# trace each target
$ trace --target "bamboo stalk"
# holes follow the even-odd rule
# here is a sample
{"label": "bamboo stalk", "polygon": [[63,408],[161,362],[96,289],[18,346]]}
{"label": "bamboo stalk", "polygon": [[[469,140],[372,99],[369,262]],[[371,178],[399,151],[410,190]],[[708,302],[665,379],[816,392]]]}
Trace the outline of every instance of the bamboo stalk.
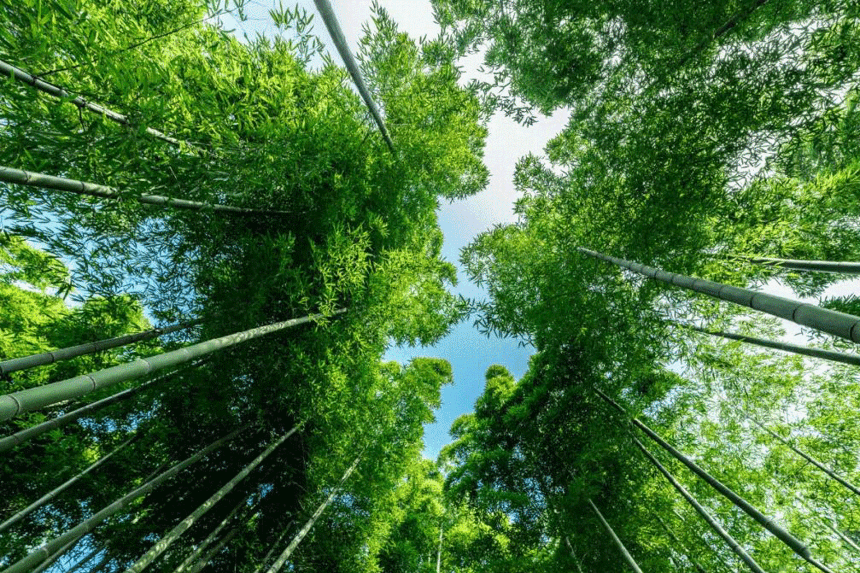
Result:
{"label": "bamboo stalk", "polygon": [[279,446],[297,431],[298,426],[293,428],[270,445],[250,463],[246,465],[243,469],[177,525],[160,540],[132,565],[126,569],[126,573],[140,573],[154,560],[166,550],[201,517],[205,514],[219,501],[225,496]]}
{"label": "bamboo stalk", "polygon": [[[117,383],[130,381],[161,369],[176,366],[213,352],[255,339],[259,337],[323,317],[320,313],[251,329],[202,342],[179,349],[101,370],[93,373],[68,379],[61,381],[0,396],[0,421],[9,419],[19,414],[35,410],[61,401],[79,397],[88,393]],[[339,309],[336,314],[346,311]]]}
{"label": "bamboo stalk", "polygon": [[[91,102],[79,96],[75,96],[62,88],[44,81],[6,62],[0,60],[0,74],[7,76],[33,87],[56,98],[65,100],[80,108],[103,116],[112,121],[128,128],[133,125],[126,116],[101,105]],[[176,146],[182,146],[183,142],[152,128],[146,127],[144,132],[160,140]]]}
{"label": "bamboo stalk", "polygon": [[760,265],[804,271],[819,272],[823,272],[855,275],[860,273],[860,262],[843,262],[835,261],[786,259],[763,257],[755,257],[739,256],[735,255],[735,257],[750,263]]}
{"label": "bamboo stalk", "polygon": [[626,561],[636,573],[643,573],[624,545],[615,533],[591,499],[587,499],[588,502],[604,527],[609,534]]}
{"label": "bamboo stalk", "polygon": [[[21,170],[9,167],[0,166],[0,182],[10,183],[61,191],[66,191],[83,195],[115,200],[122,198],[122,193],[117,189],[104,185]],[[171,207],[196,211],[209,210],[214,212],[244,215],[285,215],[290,214],[285,211],[253,209],[179,199],[157,195],[140,194],[132,198],[143,204]]]}
{"label": "bamboo stalk", "polygon": [[249,427],[246,425],[209,445],[190,457],[176,464],[155,478],[147,482],[101,510],[76,526],[46,543],[4,570],[2,573],[25,573],[48,558],[55,552],[69,542],[80,538],[93,530],[107,518],[117,513],[128,505],[134,500],[148,493],[186,468],[221,446]]}
{"label": "bamboo stalk", "polygon": [[160,328],[156,328],[136,333],[128,334],[113,338],[97,341],[37,354],[12,359],[0,362],[0,375],[31,368],[73,358],[79,356],[93,353],[151,339],[178,331],[200,324],[203,320],[196,320]]}
{"label": "bamboo stalk", "polygon": [[188,573],[196,573],[206,566],[209,562],[238,532],[238,528],[235,528],[226,534],[223,539],[219,542],[200,559],[193,564],[188,571]]}
{"label": "bamboo stalk", "polygon": [[263,558],[259,563],[259,567],[255,571],[255,573],[261,573],[266,570],[266,565],[277,547],[283,539],[287,534],[289,530],[289,526],[283,530],[276,539],[271,545],[269,549]]}
{"label": "bamboo stalk", "polygon": [[113,456],[122,450],[136,438],[134,437],[126,441],[109,453],[90,465],[86,469],[69,479],[5,521],[0,526],[0,534],[35,510],[39,508],[76,483],[86,475],[108,461]]}
{"label": "bamboo stalk", "polygon": [[565,541],[569,551],[570,555],[574,562],[577,568],[578,573],[583,573],[583,569],[570,541],[568,536],[565,536]]}
{"label": "bamboo stalk", "polygon": [[860,546],[856,543],[840,530],[833,525],[825,518],[821,516],[820,520],[824,525],[839,537],[842,542],[850,547],[855,553],[860,553]]}
{"label": "bamboo stalk", "polygon": [[782,342],[741,335],[719,331],[712,331],[695,326],[689,326],[687,327],[699,332],[732,340],[741,341],[759,346],[778,350],[847,364],[856,366],[860,366],[860,355],[854,354],[844,353],[828,350],[808,347]]}
{"label": "bamboo stalk", "polygon": [[604,400],[623,414],[630,422],[641,430],[651,439],[688,468],[699,477],[780,540],[802,558],[825,573],[833,573],[830,569],[813,558],[809,549],[806,545],[786,530],[776,523],[774,519],[766,516],[744,499],[670,445],[646,425],[636,418],[631,418],[621,406],[601,391],[595,388],[594,391]]}
{"label": "bamboo stalk", "polygon": [[139,386],[125,390],[92,403],[88,404],[77,409],[37,425],[20,431],[0,439],[0,452],[6,451],[45,432],[67,425],[85,416],[115,403],[132,397],[141,391],[170,379],[178,373],[203,363],[206,359],[196,361],[187,367],[156,378]]}
{"label": "bamboo stalk", "polygon": [[99,546],[95,548],[81,559],[72,567],[64,573],[73,573],[79,569],[84,565],[98,553],[102,550]]}
{"label": "bamboo stalk", "polygon": [[376,123],[391,153],[395,153],[394,146],[380,113],[361,75],[358,65],[351,52],[329,0],[313,0],[338,51],[359,92]]}
{"label": "bamboo stalk", "polygon": [[814,458],[797,448],[785,439],[763,425],[747,413],[746,417],[764,431],[790,449],[805,460],[819,469],[833,479],[855,494],[860,496],[860,489],[837,474],[832,470]]}
{"label": "bamboo stalk", "polygon": [[240,509],[244,506],[246,506],[247,500],[243,497],[219,524],[194,550],[172,573],[184,573],[189,567],[196,562],[198,557],[217,537],[220,532]]}
{"label": "bamboo stalk", "polygon": [[684,553],[699,573],[707,573],[694,557],[693,558],[689,549],[678,537],[674,532],[659,515],[655,514],[655,517],[663,528],[675,543]]}
{"label": "bamboo stalk", "polygon": [[30,572],[33,573],[42,573],[52,566],[57,561],[70,549],[79,542],[80,538],[78,538],[67,543],[59,549],[41,564]]}
{"label": "bamboo stalk", "polygon": [[766,573],[757,563],[739,544],[710,514],[674,477],[645,447],[637,438],[633,437],[633,441],[646,457],[660,472],[681,495],[701,516],[709,525],[729,546],[736,555],[755,573]]}
{"label": "bamboo stalk", "polygon": [[336,487],[331,492],[324,502],[320,505],[311,517],[294,537],[286,548],[267,571],[267,573],[277,573],[299,544],[312,528],[317,520],[339,492],[343,485],[356,468],[362,456],[358,456],[346,471]]}
{"label": "bamboo stalk", "polygon": [[860,342],[860,317],[822,308],[790,299],[757,292],[749,289],[731,286],[711,281],[689,277],[681,274],[668,272],[582,248],[577,247],[578,251],[589,256],[611,263],[639,274],[665,283],[677,286],[760,311],[782,318],[856,342]]}

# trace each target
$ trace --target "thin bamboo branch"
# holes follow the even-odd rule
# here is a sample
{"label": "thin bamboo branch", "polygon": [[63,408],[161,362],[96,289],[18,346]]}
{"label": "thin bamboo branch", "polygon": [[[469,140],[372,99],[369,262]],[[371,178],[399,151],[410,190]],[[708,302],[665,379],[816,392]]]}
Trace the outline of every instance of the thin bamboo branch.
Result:
{"label": "thin bamboo branch", "polygon": [[329,0],[313,0],[340,55],[358,90],[376,123],[391,153],[395,153],[394,146],[378,108],[374,102],[362,77],[357,63],[350,50]]}
{"label": "thin bamboo branch", "polygon": [[214,505],[230,492],[239,483],[244,479],[265,459],[279,446],[297,431],[298,426],[293,428],[270,445],[250,463],[246,465],[243,469],[177,525],[160,540],[132,565],[126,569],[126,573],[140,573],[154,560],[166,550],[201,517],[207,513]]}
{"label": "thin bamboo branch", "polygon": [[247,425],[212,443],[188,458],[176,464],[155,478],[145,483],[93,515],[81,523],[43,545],[4,570],[2,573],[25,573],[48,558],[55,552],[69,542],[80,538],[93,530],[106,519],[122,510],[134,500],[147,494],[160,485],[216,449],[222,446],[249,427]]}
{"label": "thin bamboo branch", "polygon": [[766,573],[757,563],[740,545],[710,514],[674,477],[645,447],[637,438],[633,437],[633,441],[646,457],[664,476],[670,483],[681,495],[701,516],[709,525],[729,546],[736,555],[755,573]]}
{"label": "thin bamboo branch", "polygon": [[[4,61],[0,61],[0,74],[14,79],[52,96],[69,102],[81,109],[101,115],[118,124],[127,127],[133,126],[132,122],[124,115],[101,105],[91,102],[79,96],[75,96],[62,88],[44,81]],[[162,132],[146,126],[145,132],[151,136],[170,144],[181,147],[185,142],[169,136]]]}
{"label": "thin bamboo branch", "polygon": [[[101,370],[93,373],[68,379],[61,381],[0,396],[0,421],[9,419],[19,414],[35,410],[61,401],[79,397],[88,393],[111,385],[136,379],[155,371],[179,365],[199,357],[291,327],[310,322],[324,315],[315,314],[251,329],[202,342],[179,349]],[[346,311],[341,309],[336,314]]]}
{"label": "thin bamboo branch", "polygon": [[[122,193],[118,190],[109,186],[21,170],[9,167],[0,166],[0,182],[23,185],[61,191],[65,191],[83,195],[115,200],[122,198]],[[288,215],[287,211],[252,209],[179,199],[158,195],[143,194],[130,197],[142,204],[162,206],[196,211],[209,210],[215,212],[242,215]]]}
{"label": "thin bamboo branch", "polygon": [[696,464],[673,447],[646,425],[636,418],[631,418],[621,406],[601,391],[595,388],[594,391],[609,404],[622,413],[627,420],[642,431],[650,438],[713,488],[752,518],[800,556],[808,562],[826,573],[833,573],[830,569],[813,558],[808,547],[786,530],[776,523],[774,519],[766,516],[736,493]]}
{"label": "thin bamboo branch", "polygon": [[615,533],[591,499],[587,499],[588,502],[604,527],[609,534],[623,556],[625,560],[636,573],[643,573],[624,545]]}
{"label": "thin bamboo branch", "polygon": [[860,489],[837,474],[825,465],[796,447],[784,438],[763,425],[758,421],[747,413],[746,417],[761,429],[790,449],[799,456],[819,469],[831,478],[836,481],[855,494],[860,496]]}
{"label": "thin bamboo branch", "polygon": [[69,479],[5,521],[0,526],[0,534],[35,510],[39,508],[76,483],[86,475],[99,467],[108,461],[112,456],[121,451],[136,438],[134,436],[120,445],[112,451],[87,467],[86,469]]}
{"label": "thin bamboo branch", "polygon": [[786,259],[762,257],[751,257],[734,255],[734,257],[753,264],[804,271],[819,272],[823,272],[855,275],[860,273],[860,262],[840,262],[816,260],[808,260]]}
{"label": "thin bamboo branch", "polygon": [[356,468],[362,456],[358,456],[346,471],[337,485],[331,492],[324,502],[320,505],[311,517],[294,537],[286,548],[268,570],[267,573],[277,573],[292,554],[307,534],[313,527],[315,523],[335,497],[339,492],[343,485]]}
{"label": "thin bamboo branch", "polygon": [[757,292],[749,289],[731,286],[711,281],[689,277],[681,274],[668,272],[582,248],[577,247],[578,251],[589,256],[611,263],[636,273],[668,284],[677,286],[760,311],[782,318],[856,342],[860,342],[860,317],[822,308],[790,299]]}
{"label": "thin bamboo branch", "polygon": [[136,333],[128,334],[113,338],[97,341],[37,354],[12,359],[0,362],[0,375],[44,365],[76,357],[151,339],[185,329],[200,324],[203,320],[196,320],[160,328],[156,328]]}
{"label": "thin bamboo branch", "polygon": [[695,326],[689,326],[687,327],[699,332],[732,340],[741,341],[759,346],[778,350],[856,366],[860,366],[860,355],[845,353],[822,349],[808,347],[782,342],[774,341],[719,331],[713,331]]}
{"label": "thin bamboo branch", "polygon": [[159,377],[133,388],[128,389],[89,404],[45,422],[20,431],[0,439],[0,452],[6,451],[47,431],[65,426],[79,419],[103,408],[132,397],[141,391],[168,380],[179,373],[203,363],[205,359],[192,362],[186,367]]}

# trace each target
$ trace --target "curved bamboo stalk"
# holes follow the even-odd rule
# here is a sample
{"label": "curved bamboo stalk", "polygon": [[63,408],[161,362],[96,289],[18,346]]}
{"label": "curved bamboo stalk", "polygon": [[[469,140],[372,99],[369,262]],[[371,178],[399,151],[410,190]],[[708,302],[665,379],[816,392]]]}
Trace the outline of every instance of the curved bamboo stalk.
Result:
{"label": "curved bamboo stalk", "polygon": [[[101,370],[93,373],[0,396],[0,421],[9,419],[19,414],[35,410],[61,401],[79,397],[88,393],[111,385],[136,379],[161,369],[176,366],[216,351],[234,346],[280,330],[310,322],[324,315],[316,314],[251,329],[202,342],[179,349]],[[336,314],[346,311],[339,309]]]}
{"label": "curved bamboo stalk", "polygon": [[160,555],[201,517],[205,514],[219,501],[225,496],[279,446],[297,431],[298,426],[293,428],[270,445],[250,463],[246,465],[243,469],[177,525],[160,540],[132,565],[126,569],[126,573],[140,573],[154,560]]}
{"label": "curved bamboo stalk", "polygon": [[838,312],[793,300],[702,279],[698,279],[675,273],[668,272],[582,248],[577,246],[578,251],[584,254],[616,265],[641,275],[669,284],[677,286],[760,311],[782,318],[856,342],[860,342],[860,317]]}
{"label": "curved bamboo stalk", "polygon": [[176,464],[155,478],[147,482],[101,510],[73,528],[54,538],[4,570],[2,573],[25,573],[48,558],[55,552],[71,541],[79,539],[93,530],[106,519],[122,510],[134,500],[145,495],[163,483],[216,449],[222,446],[250,426],[247,425],[212,443],[188,458]]}
{"label": "curved bamboo stalk", "polygon": [[623,556],[625,560],[636,573],[643,573],[624,545],[615,533],[591,499],[587,499],[588,502],[604,527],[609,534]]}
{"label": "curved bamboo stalk", "polygon": [[362,77],[357,63],[353,56],[335,15],[329,0],[313,0],[338,51],[359,92],[376,123],[391,153],[395,153],[394,146],[380,113]]}
{"label": "curved bamboo stalk", "polygon": [[778,350],[856,366],[860,366],[860,355],[845,353],[822,349],[808,347],[782,342],[774,341],[719,331],[712,331],[695,326],[689,326],[687,327],[699,332],[732,340],[735,340],[752,344],[759,346]]}
{"label": "curved bamboo stalk", "polygon": [[825,465],[796,447],[788,441],[760,423],[758,420],[747,414],[746,417],[761,429],[790,449],[799,456],[819,469],[831,478],[836,481],[855,494],[860,496],[860,489],[837,474]]}
{"label": "curved bamboo stalk", "polygon": [[362,456],[358,456],[344,474],[337,485],[331,492],[324,502],[320,505],[311,517],[294,537],[286,548],[267,571],[267,573],[277,573],[292,554],[303,539],[313,527],[318,519],[339,492],[343,485],[356,468]]}
{"label": "curved bamboo stalk", "polygon": [[112,451],[89,466],[84,470],[63,483],[5,521],[0,526],[0,534],[32,512],[45,504],[76,483],[86,475],[108,461],[112,456],[121,451],[133,441],[135,437],[128,439]]}
{"label": "curved bamboo stalk", "polygon": [[83,417],[110,405],[132,397],[143,390],[168,380],[179,373],[203,363],[206,359],[193,362],[188,366],[146,382],[136,387],[128,389],[89,404],[45,422],[20,431],[0,439],[0,452],[4,452],[17,446],[28,440],[48,431],[65,426]]}
{"label": "curved bamboo stalk", "polygon": [[[0,182],[23,185],[61,191],[66,191],[83,195],[115,200],[122,198],[122,193],[118,190],[109,186],[21,170],[9,167],[0,166]],[[157,195],[140,194],[132,198],[143,204],[163,206],[196,211],[209,210],[220,213],[227,213],[241,215],[285,215],[290,214],[285,211],[253,209],[179,199]]]}
{"label": "curved bamboo stalk", "polygon": [[0,375],[44,365],[76,357],[151,339],[185,329],[200,324],[203,320],[195,320],[160,328],[156,328],[136,333],[128,334],[113,338],[97,341],[37,354],[12,359],[0,362]]}
{"label": "curved bamboo stalk", "polygon": [[[95,103],[89,101],[79,96],[75,96],[62,88],[44,81],[4,61],[0,61],[0,74],[14,79],[59,99],[67,100],[79,108],[101,115],[118,124],[127,127],[133,126],[127,116]],[[145,133],[167,143],[177,146],[182,146],[184,142],[152,128],[146,127]]]}
{"label": "curved bamboo stalk", "polygon": [[779,539],[802,558],[825,573],[833,573],[830,569],[813,558],[809,549],[806,545],[786,530],[776,523],[774,519],[766,516],[744,499],[670,445],[646,425],[636,418],[631,418],[621,406],[601,391],[595,388],[594,391],[604,400],[623,414],[628,421],[641,430],[651,439],[702,479],[704,481]]}
{"label": "curved bamboo stalk", "polygon": [[220,532],[240,509],[244,506],[247,507],[247,500],[243,497],[219,524],[194,550],[172,573],[183,573],[191,566],[198,561],[199,555],[208,548],[217,537]]}
{"label": "curved bamboo stalk", "polygon": [[814,260],[808,260],[786,259],[763,257],[753,257],[734,255],[734,257],[753,264],[804,271],[819,272],[823,272],[855,275],[860,273],[860,262],[846,262]]}
{"label": "curved bamboo stalk", "polygon": [[766,573],[757,563],[738,543],[710,514],[674,477],[645,447],[637,438],[633,437],[633,441],[646,457],[664,476],[670,483],[681,495],[701,516],[710,526],[729,546],[736,555],[755,573]]}

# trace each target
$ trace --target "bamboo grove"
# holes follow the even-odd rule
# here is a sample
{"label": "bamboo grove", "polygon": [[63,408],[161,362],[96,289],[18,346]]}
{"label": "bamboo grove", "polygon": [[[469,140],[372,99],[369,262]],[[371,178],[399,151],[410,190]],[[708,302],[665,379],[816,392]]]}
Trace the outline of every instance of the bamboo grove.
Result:
{"label": "bamboo grove", "polygon": [[[327,0],[316,0],[325,27],[297,8],[269,11],[278,33],[237,40],[215,17],[229,12],[241,19],[246,5],[192,0],[0,0],[0,302],[0,420],[0,568],[9,573],[36,572],[358,571],[363,572],[860,571],[860,382],[856,374],[860,304],[833,287],[856,270],[860,256],[860,120],[857,115],[860,13],[855,1],[762,0],[635,2],[432,0],[440,37],[413,41],[377,6],[354,61]],[[489,298],[464,302],[449,293],[456,269],[441,258],[438,202],[469,197],[489,184],[482,160],[487,118],[499,110],[529,124],[537,113],[566,113],[569,123],[544,149],[517,162],[518,222],[487,230],[462,252],[461,264]],[[380,360],[389,344],[432,344],[468,315],[482,331],[520,338],[535,348],[527,374],[518,382],[501,366],[489,366],[474,413],[459,417],[437,462],[421,459],[422,432],[453,373],[445,360],[424,358],[401,365]],[[464,82],[457,61],[482,50],[489,80]],[[324,29],[348,65],[342,71],[324,54]],[[802,345],[784,335],[790,320],[810,331]],[[790,297],[764,294],[776,284],[794,292]]]}

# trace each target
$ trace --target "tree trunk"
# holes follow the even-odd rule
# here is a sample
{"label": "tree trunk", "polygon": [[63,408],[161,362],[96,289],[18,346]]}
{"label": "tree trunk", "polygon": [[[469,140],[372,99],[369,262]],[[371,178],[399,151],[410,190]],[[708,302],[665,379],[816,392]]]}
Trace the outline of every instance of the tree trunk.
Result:
{"label": "tree trunk", "polygon": [[203,320],[196,320],[161,328],[157,328],[137,333],[129,334],[114,338],[84,344],[0,362],[0,375],[69,359],[76,357],[151,339],[191,327],[200,324]]}
{"label": "tree trunk", "polygon": [[586,249],[578,248],[581,253],[606,261],[644,276],[669,284],[677,286],[760,311],[782,318],[856,342],[860,342],[860,317],[826,309],[789,299],[710,281],[664,271],[651,267],[609,256]]}
{"label": "tree trunk", "polygon": [[294,428],[276,440],[235,476],[177,525],[131,566],[126,569],[126,573],[139,573],[160,555],[201,517],[207,513],[214,505],[224,497],[279,446],[297,431],[298,426]]}
{"label": "tree trunk", "polygon": [[836,474],[829,468],[809,455],[794,446],[788,441],[764,426],[751,416],[747,414],[746,417],[761,429],[780,442],[789,448],[798,455],[855,494],[860,496],[860,489],[846,480]]}
{"label": "tree trunk", "polygon": [[757,563],[737,542],[733,537],[724,530],[721,526],[708,512],[668,471],[643,445],[637,438],[633,437],[634,442],[647,458],[664,476],[671,484],[702,517],[710,526],[729,546],[736,555],[755,573],[766,573]]}
{"label": "tree trunk", "polygon": [[[128,127],[133,125],[126,116],[110,109],[88,101],[81,97],[75,97],[64,89],[39,79],[5,62],[0,61],[0,75],[13,78],[18,81],[29,85],[40,91],[62,100],[68,101],[78,107],[101,115],[118,124]],[[185,143],[149,127],[145,128],[146,133],[158,139],[176,146],[180,146]]]}
{"label": "tree trunk", "polygon": [[604,527],[609,534],[623,556],[625,560],[636,573],[643,573],[634,560],[621,541],[617,536],[612,528],[604,518],[599,510],[590,498],[588,502]]}
{"label": "tree trunk", "polygon": [[[118,383],[133,380],[155,371],[179,365],[201,356],[294,326],[310,322],[317,318],[322,318],[321,313],[276,323],[213,339],[172,351],[122,364],[93,373],[61,381],[0,396],[0,422],[9,419],[19,414],[35,410],[61,401],[79,397],[95,390]],[[346,312],[342,309],[335,314]]]}
{"label": "tree trunk", "polygon": [[108,454],[99,459],[84,470],[71,478],[40,498],[2,523],[0,526],[0,533],[5,531],[33,511],[39,508],[73,485],[90,472],[96,469],[110,459],[113,455],[122,450],[136,438],[133,437],[123,443]]}
{"label": "tree trunk", "polygon": [[[0,182],[37,187],[54,190],[72,192],[77,194],[110,199],[120,199],[123,195],[119,190],[104,185],[20,170],[10,167],[0,166]],[[157,195],[142,194],[132,197],[142,204],[170,207],[197,211],[208,210],[219,213],[226,213],[242,215],[285,215],[289,212],[281,211],[244,208],[179,199]]]}
{"label": "tree trunk", "polygon": [[6,451],[45,432],[67,425],[85,416],[115,403],[132,397],[143,390],[170,379],[179,373],[204,363],[207,359],[204,358],[173,372],[156,378],[137,387],[125,390],[72,411],[37,425],[20,431],[0,439],[0,452]]}
{"label": "tree trunk", "polygon": [[340,27],[329,0],[313,0],[339,53],[359,92],[376,123],[391,153],[395,154],[393,143],[379,111],[371,96],[369,91],[361,75],[359,67],[350,50],[344,35]]}
{"label": "tree trunk", "polygon": [[812,357],[858,366],[860,366],[860,355],[839,352],[802,346],[789,343],[774,341],[719,331],[712,331],[694,326],[688,327],[699,332],[732,340],[736,340],[760,346]]}
{"label": "tree trunk", "polygon": [[816,260],[803,260],[757,257],[737,256],[741,259],[753,264],[804,271],[837,273],[844,274],[860,274],[860,262],[836,262]]}
{"label": "tree trunk", "polygon": [[343,485],[356,468],[361,458],[359,455],[354,461],[344,474],[338,484],[331,492],[324,502],[320,505],[311,517],[291,541],[287,547],[268,570],[267,573],[277,573],[289,558],[306,535],[313,527],[315,523],[335,497],[339,492]]}
{"label": "tree trunk", "polygon": [[184,573],[191,565],[195,563],[198,557],[217,537],[220,532],[240,509],[244,506],[247,507],[247,500],[243,497],[219,524],[194,550],[174,571],[174,573]]}
{"label": "tree trunk", "polygon": [[249,427],[244,426],[207,446],[185,460],[176,464],[169,469],[93,515],[78,525],[43,545],[3,571],[3,573],[25,573],[48,558],[55,552],[71,541],[75,541],[90,532],[106,519],[122,510],[136,499],[145,495],[186,468],[221,446]]}
{"label": "tree trunk", "polygon": [[831,570],[813,558],[808,547],[776,523],[775,520],[764,515],[755,508],[748,502],[708,473],[669,444],[647,426],[636,418],[630,418],[624,409],[600,390],[595,389],[596,393],[608,403],[623,413],[626,419],[631,423],[642,430],[645,434],[692,471],[717,491],[761,525],[808,562],[826,573],[833,573]]}

